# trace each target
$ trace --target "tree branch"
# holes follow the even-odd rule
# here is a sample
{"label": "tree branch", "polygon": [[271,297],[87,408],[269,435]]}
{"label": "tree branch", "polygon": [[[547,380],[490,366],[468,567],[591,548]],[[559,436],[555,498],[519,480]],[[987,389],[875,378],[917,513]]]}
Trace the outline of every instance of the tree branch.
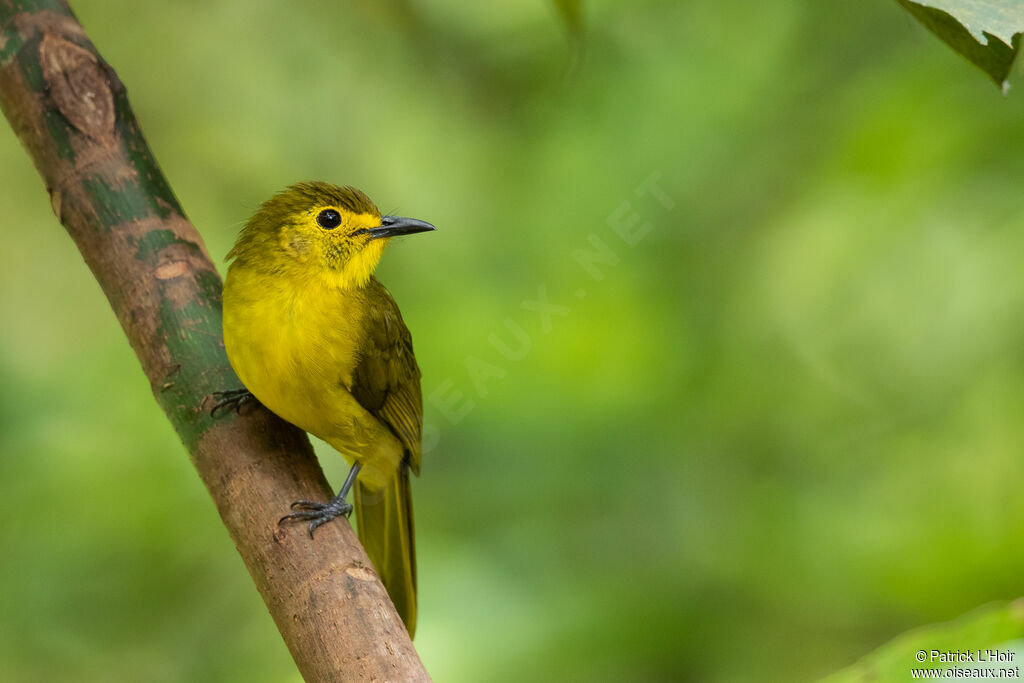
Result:
{"label": "tree branch", "polygon": [[73,238],[109,300],[151,384],[155,396],[184,443],[302,675],[309,681],[366,680],[429,681],[402,623],[349,524],[333,523],[319,530],[314,544],[301,524],[279,528],[277,522],[292,501],[303,498],[324,499],[332,494],[305,435],[261,408],[211,419],[212,392],[240,387],[224,353],[221,329],[221,281],[196,230],[188,221],[151,154],[128,103],[124,86],[97,52],[64,0],[0,0],[0,106],[44,179],[55,214]]}

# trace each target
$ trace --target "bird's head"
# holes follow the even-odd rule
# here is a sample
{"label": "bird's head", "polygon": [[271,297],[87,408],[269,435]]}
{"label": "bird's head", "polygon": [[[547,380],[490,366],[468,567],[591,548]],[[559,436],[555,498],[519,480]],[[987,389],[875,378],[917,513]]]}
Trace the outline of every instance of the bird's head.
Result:
{"label": "bird's head", "polygon": [[368,281],[389,238],[433,230],[435,226],[419,220],[381,214],[371,200],[360,190],[316,181],[295,184],[263,203],[246,225],[228,256],[236,264],[273,273],[296,273],[309,276],[318,275],[340,287],[360,287]]}

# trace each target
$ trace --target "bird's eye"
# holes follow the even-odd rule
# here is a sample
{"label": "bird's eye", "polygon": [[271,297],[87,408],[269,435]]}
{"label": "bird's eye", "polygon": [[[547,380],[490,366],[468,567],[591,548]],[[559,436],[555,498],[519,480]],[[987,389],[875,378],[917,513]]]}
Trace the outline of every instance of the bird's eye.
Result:
{"label": "bird's eye", "polygon": [[339,226],[341,219],[340,214],[335,209],[325,209],[317,215],[317,222],[319,226],[325,229],[333,229]]}

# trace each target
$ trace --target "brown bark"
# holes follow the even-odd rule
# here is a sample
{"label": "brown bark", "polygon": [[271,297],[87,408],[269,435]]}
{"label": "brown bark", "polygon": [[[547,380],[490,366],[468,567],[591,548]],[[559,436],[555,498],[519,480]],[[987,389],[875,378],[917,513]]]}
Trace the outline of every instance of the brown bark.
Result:
{"label": "brown bark", "polygon": [[305,435],[260,407],[211,418],[212,393],[241,386],[226,360],[221,335],[221,281],[196,230],[188,221],[146,145],[117,74],[101,59],[64,0],[0,0],[0,106],[43,177],[54,209],[105,292],[150,381],[154,393],[186,447],[302,675],[309,681],[429,681],[400,619],[350,526],[341,520],[322,527],[312,541],[303,525],[277,526],[292,501],[302,498],[326,499],[331,493]]}

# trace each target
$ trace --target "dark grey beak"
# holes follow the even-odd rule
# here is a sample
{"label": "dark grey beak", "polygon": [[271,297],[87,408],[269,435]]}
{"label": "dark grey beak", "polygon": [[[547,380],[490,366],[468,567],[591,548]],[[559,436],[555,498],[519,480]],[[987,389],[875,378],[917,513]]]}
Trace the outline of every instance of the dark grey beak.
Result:
{"label": "dark grey beak", "polygon": [[393,216],[382,216],[380,227],[369,229],[361,229],[351,234],[358,235],[366,233],[370,235],[370,240],[374,239],[407,235],[423,232],[432,231],[436,229],[432,224],[412,218]]}

